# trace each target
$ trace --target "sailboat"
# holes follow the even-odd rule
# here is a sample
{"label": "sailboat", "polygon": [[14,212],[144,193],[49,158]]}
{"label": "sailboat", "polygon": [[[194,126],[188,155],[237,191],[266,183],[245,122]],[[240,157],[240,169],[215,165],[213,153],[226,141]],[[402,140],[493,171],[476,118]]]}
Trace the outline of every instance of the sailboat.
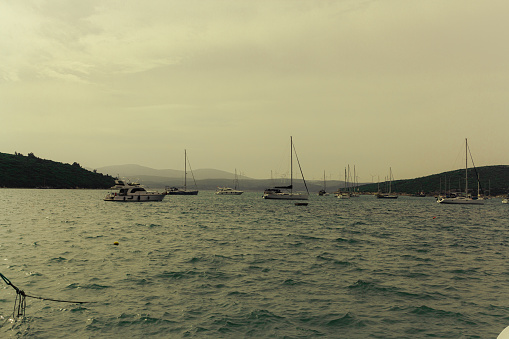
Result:
{"label": "sailboat", "polygon": [[240,195],[244,193],[243,191],[237,189],[238,187],[238,179],[236,169],[235,170],[235,175],[234,184],[234,188],[226,187],[218,187],[218,191],[215,192],[215,194],[220,195]]}
{"label": "sailboat", "polygon": [[465,139],[465,152],[466,156],[465,167],[465,192],[464,196],[446,197],[441,196],[437,198],[437,203],[450,204],[463,204],[476,205],[480,205],[484,204],[484,199],[480,198],[479,193],[479,183],[478,187],[477,197],[472,197],[468,192],[468,142],[466,137]]}
{"label": "sailboat", "polygon": [[[187,162],[188,164],[187,153],[185,149],[184,151],[184,186],[183,188],[171,187],[167,187],[166,190],[166,194],[171,195],[197,195],[199,191],[197,190],[187,190]],[[192,173],[192,169],[190,168],[194,183],[196,188],[196,183],[194,179],[194,175]]]}
{"label": "sailboat", "polygon": [[397,199],[398,197],[398,195],[392,194],[392,170],[390,167],[389,184],[388,193],[381,193],[380,190],[376,196],[376,197],[380,199]]}
{"label": "sailboat", "polygon": [[[350,195],[350,197],[355,198],[355,197],[359,197],[358,189],[359,189],[358,181],[356,173],[355,165],[354,164],[353,177],[353,184],[352,189]],[[357,193],[356,191],[357,188]]]}
{"label": "sailboat", "polygon": [[344,188],[344,192],[341,192],[338,188],[338,190],[336,193],[336,197],[340,199],[349,199],[351,195],[350,194],[347,182],[348,184],[347,170],[345,166],[345,171]]}
{"label": "sailboat", "polygon": [[321,189],[318,193],[319,196],[327,196],[330,194],[326,192],[326,183],[325,170],[324,172],[324,180],[323,189]]}
{"label": "sailboat", "polygon": [[[264,199],[272,199],[295,200],[308,200],[309,194],[306,182],[303,175],[293,143],[292,137],[290,137],[290,185],[286,186],[277,186],[265,190],[263,196]],[[300,169],[303,181],[306,188],[307,193],[293,193],[293,155],[294,151]]]}

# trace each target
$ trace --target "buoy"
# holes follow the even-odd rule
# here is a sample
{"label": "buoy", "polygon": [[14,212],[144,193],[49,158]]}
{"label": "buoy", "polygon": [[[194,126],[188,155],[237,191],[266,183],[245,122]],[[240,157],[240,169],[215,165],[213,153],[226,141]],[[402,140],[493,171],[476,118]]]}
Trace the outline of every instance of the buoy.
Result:
{"label": "buoy", "polygon": [[117,246],[119,245],[119,242],[115,241],[113,244]]}
{"label": "buoy", "polygon": [[436,219],[435,215],[433,218],[434,219]]}

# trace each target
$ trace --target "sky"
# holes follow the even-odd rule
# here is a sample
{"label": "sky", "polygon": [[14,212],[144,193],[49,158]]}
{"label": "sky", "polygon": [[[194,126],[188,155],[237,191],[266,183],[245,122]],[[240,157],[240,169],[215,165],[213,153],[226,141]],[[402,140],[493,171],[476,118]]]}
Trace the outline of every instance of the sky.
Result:
{"label": "sky", "polygon": [[112,165],[137,164],[157,169],[183,169],[185,148],[193,169],[214,168],[261,179],[284,175],[288,170],[291,135],[306,179],[343,179],[346,165],[355,166],[359,182],[371,182],[388,175],[390,167],[395,179],[413,178],[463,168],[466,137],[476,166],[509,164],[508,140],[509,114],[509,46],[507,42],[509,2],[505,0],[384,0],[380,1],[320,0],[154,0],[144,1],[122,0],[5,0],[0,3],[0,153],[32,153],[42,158],[94,168]]}

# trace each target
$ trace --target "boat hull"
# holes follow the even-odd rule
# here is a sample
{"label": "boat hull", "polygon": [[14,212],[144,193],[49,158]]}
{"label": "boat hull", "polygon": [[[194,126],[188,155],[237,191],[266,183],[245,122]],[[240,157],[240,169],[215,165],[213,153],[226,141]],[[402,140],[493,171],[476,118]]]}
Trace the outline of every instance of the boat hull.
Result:
{"label": "boat hull", "polygon": [[482,205],[484,204],[484,200],[480,199],[474,199],[461,197],[457,197],[455,198],[442,198],[437,200],[437,203],[446,204],[455,204],[474,205]]}
{"label": "boat hull", "polygon": [[269,199],[288,200],[308,200],[308,194],[292,193],[265,193],[263,196],[264,199]]}
{"label": "boat hull", "polygon": [[198,195],[198,192],[200,191],[194,190],[190,191],[186,191],[180,190],[182,191],[169,191],[168,190],[167,195]]}
{"label": "boat hull", "polygon": [[219,191],[214,194],[221,195],[240,195],[244,193],[243,191],[233,191],[223,192]]}
{"label": "boat hull", "polygon": [[399,197],[396,195],[390,195],[378,194],[376,197],[379,199],[396,199]]}
{"label": "boat hull", "polygon": [[117,194],[113,193],[108,195],[104,198],[104,201],[127,202],[153,202],[162,201],[164,198],[166,194],[156,193],[152,194],[128,195],[119,195]]}

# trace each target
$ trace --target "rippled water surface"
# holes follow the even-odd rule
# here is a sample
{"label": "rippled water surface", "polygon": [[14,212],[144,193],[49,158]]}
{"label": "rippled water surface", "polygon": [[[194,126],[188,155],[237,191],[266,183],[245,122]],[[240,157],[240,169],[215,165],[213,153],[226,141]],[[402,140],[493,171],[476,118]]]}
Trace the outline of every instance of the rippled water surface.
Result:
{"label": "rippled water surface", "polygon": [[27,294],[46,298],[91,302],[86,304],[64,303],[28,298],[25,319],[12,319],[15,291],[0,280],[0,337],[68,338],[71,332],[75,337],[139,338],[144,337],[209,337],[216,338],[263,337],[404,338],[413,337],[458,338],[494,338],[509,322],[509,206],[496,199],[489,200],[484,206],[437,205],[432,198],[401,197],[396,200],[379,200],[369,196],[346,200],[329,197],[311,196],[308,206],[295,206],[293,202],[263,200],[260,193],[246,193],[241,196],[218,196],[204,190],[197,196],[167,196],[163,202],[135,203],[103,202],[106,191],[70,190],[19,190],[1,189],[0,194],[0,272]]}

